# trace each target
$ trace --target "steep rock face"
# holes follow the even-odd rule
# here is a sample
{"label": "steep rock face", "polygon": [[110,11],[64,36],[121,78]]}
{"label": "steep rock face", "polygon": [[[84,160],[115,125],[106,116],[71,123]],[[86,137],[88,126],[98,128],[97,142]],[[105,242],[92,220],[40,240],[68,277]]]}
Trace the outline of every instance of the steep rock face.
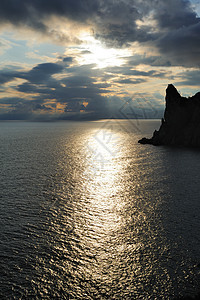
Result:
{"label": "steep rock face", "polygon": [[186,98],[181,96],[176,89],[171,83],[166,90],[166,106],[164,115],[164,119],[162,119],[162,123],[159,131],[155,131],[151,139],[144,138],[138,141],[142,144],[163,145],[180,145],[187,146],[200,147],[200,93],[198,93],[192,97]]}

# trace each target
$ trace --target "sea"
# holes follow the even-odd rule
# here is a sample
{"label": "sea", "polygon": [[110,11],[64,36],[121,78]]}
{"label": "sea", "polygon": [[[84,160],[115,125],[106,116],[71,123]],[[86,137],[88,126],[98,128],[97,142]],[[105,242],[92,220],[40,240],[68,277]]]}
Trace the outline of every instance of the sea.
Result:
{"label": "sea", "polygon": [[29,122],[0,122],[0,299],[150,299],[184,299],[196,296],[200,291],[200,150],[187,148],[145,145],[138,144],[138,140],[143,137],[151,137],[154,130],[159,128],[161,120],[122,120],[114,119],[97,121]]}

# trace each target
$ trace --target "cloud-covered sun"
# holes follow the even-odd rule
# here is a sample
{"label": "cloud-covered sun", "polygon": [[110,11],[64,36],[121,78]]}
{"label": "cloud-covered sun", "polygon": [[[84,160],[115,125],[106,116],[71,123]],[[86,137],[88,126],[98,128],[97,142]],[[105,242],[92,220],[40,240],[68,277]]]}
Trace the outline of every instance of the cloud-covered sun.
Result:
{"label": "cloud-covered sun", "polygon": [[118,66],[122,65],[125,61],[125,58],[131,56],[131,51],[128,49],[119,49],[109,48],[105,47],[102,43],[90,35],[86,34],[84,34],[80,37],[83,41],[83,43],[80,48],[82,54],[78,59],[80,64],[96,64],[98,69],[99,68],[105,68],[109,66]]}

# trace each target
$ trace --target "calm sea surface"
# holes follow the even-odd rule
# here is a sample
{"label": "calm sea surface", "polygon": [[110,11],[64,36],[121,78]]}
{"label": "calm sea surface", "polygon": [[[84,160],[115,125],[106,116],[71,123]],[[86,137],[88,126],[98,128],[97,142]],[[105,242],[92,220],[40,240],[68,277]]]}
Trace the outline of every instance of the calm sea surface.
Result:
{"label": "calm sea surface", "polygon": [[176,299],[181,296],[194,295],[198,293],[200,288],[200,151],[181,148],[159,147],[138,144],[138,139],[145,136],[150,137],[153,131],[159,127],[161,121],[153,120],[134,121],[126,120],[103,121],[94,122],[62,122],[52,123],[0,122],[0,299]]}

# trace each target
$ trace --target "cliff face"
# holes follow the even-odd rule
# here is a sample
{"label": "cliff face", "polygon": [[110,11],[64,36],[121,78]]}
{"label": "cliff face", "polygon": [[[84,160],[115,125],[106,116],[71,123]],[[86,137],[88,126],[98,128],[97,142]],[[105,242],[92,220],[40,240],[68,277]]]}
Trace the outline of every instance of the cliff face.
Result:
{"label": "cliff face", "polygon": [[152,139],[143,138],[138,142],[144,144],[161,145],[180,145],[187,146],[200,147],[200,93],[198,93],[192,97],[186,98],[181,96],[176,89],[171,83],[166,90],[166,106],[164,116],[161,126],[159,130],[154,132]]}

